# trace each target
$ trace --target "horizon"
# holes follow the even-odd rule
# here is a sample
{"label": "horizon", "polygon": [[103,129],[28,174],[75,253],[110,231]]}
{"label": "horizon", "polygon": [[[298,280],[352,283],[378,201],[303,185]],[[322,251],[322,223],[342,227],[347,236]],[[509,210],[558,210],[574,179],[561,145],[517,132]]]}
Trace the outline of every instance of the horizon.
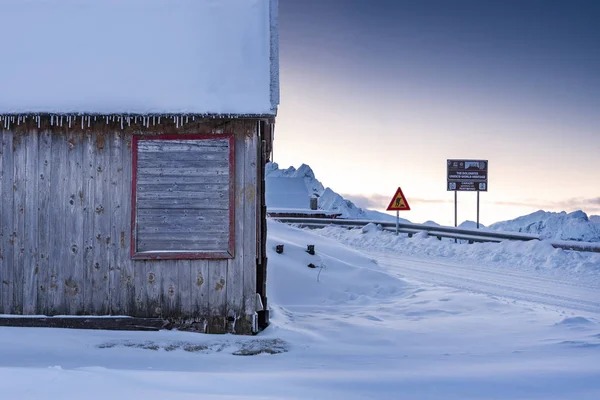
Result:
{"label": "horizon", "polygon": [[[306,164],[302,164],[298,166],[291,166],[283,167],[276,163],[278,170],[286,170],[289,168],[293,168],[297,170],[304,165],[309,168],[315,174],[315,179],[321,183],[325,189],[329,189],[343,197],[346,200],[350,200],[357,206],[368,211],[376,211],[387,214],[391,216],[396,216],[395,212],[389,212],[384,209],[375,209],[361,206],[352,199],[347,198],[342,194],[335,191],[335,189],[325,184],[319,180],[318,173],[314,171],[310,165]],[[497,220],[487,224],[479,223],[486,227],[497,223],[506,222],[511,222],[520,217],[526,217],[532,214],[540,212],[549,213],[553,213],[569,215],[574,213],[583,212],[588,218],[595,217],[600,217],[600,214],[595,214],[587,213],[583,210],[579,210],[567,211],[563,210],[555,211],[539,209],[526,214],[520,215],[510,219]],[[476,219],[465,219],[461,220],[460,217],[457,223],[458,226],[465,223],[476,223]],[[417,223],[432,222],[447,226],[452,226],[455,224],[444,224],[432,219],[431,220],[421,221],[418,222],[410,220],[411,223]],[[409,219],[403,216],[404,211],[400,213],[400,218]],[[387,199],[388,203],[391,199]]]}
{"label": "horizon", "polygon": [[[437,0],[418,2],[380,0],[376,7],[366,0],[291,1],[280,0],[280,29],[281,103],[278,115],[273,158],[282,168],[308,163],[322,182],[360,207],[382,211],[400,185],[412,208],[400,216],[415,222],[434,220],[446,225],[454,225],[454,193],[446,191],[446,159],[489,159],[489,192],[481,192],[480,222],[486,225],[541,210],[571,212],[579,209],[591,215],[600,213],[600,171],[595,160],[600,152],[600,75],[600,26],[595,22],[600,16],[600,4],[593,1],[508,1],[496,3],[461,0],[451,4]],[[458,193],[458,221],[476,220],[476,194]]]}

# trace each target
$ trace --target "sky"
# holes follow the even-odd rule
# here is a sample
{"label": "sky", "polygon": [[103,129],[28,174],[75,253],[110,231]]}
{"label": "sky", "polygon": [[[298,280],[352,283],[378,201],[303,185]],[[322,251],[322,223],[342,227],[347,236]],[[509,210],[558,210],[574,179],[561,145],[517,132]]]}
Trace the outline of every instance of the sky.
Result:
{"label": "sky", "polygon": [[[581,209],[591,215],[600,213],[600,0],[506,0],[490,1],[469,0],[279,0],[281,102],[277,119],[273,159],[282,168],[310,164],[320,182],[362,207],[383,210],[400,185],[412,209],[400,215],[414,222],[434,221],[445,224],[454,224],[454,193],[446,190],[446,159],[489,159],[489,191],[480,193],[480,221],[485,224],[512,218],[542,209],[549,211],[572,211]],[[476,192],[458,192],[458,221],[476,220]]]}

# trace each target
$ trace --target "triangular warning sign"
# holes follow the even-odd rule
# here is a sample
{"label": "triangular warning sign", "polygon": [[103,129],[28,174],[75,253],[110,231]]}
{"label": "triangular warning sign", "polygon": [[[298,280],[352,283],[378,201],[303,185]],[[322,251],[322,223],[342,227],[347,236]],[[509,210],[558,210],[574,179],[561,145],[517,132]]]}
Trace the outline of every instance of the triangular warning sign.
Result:
{"label": "triangular warning sign", "polygon": [[400,187],[399,186],[387,209],[387,211],[395,211],[410,210],[410,207]]}

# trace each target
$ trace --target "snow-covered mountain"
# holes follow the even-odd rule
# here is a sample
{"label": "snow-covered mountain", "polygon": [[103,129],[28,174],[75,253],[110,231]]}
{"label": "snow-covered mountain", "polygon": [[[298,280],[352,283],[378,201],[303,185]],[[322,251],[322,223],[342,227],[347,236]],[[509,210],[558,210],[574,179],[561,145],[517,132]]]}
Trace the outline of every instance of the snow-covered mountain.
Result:
{"label": "snow-covered mountain", "polygon": [[[588,217],[584,211],[578,211],[570,213],[562,212],[548,212],[541,210],[531,214],[519,217],[513,220],[499,222],[491,225],[485,229],[536,234],[548,239],[600,242],[600,216],[594,215]],[[266,167],[266,177],[277,177],[302,178],[310,195],[315,195],[319,196],[318,205],[319,209],[332,212],[340,213],[342,218],[375,220],[382,221],[395,221],[395,216],[372,210],[364,209],[357,206],[351,201],[344,198],[329,187],[325,187],[316,177],[310,166],[303,164],[297,169],[293,167],[285,169],[280,169],[277,163],[268,163]],[[465,221],[458,226],[465,228],[476,229],[476,223],[472,221]],[[433,221],[428,221],[424,224],[433,225],[439,225]],[[405,223],[410,221],[400,218]],[[481,223],[479,228],[485,228]]]}
{"label": "snow-covered mountain", "polygon": [[586,213],[582,211],[577,211],[569,213],[564,212],[549,212],[541,210],[531,214],[520,217],[513,220],[500,222],[490,225],[490,229],[505,231],[518,232],[537,234],[546,239],[569,240],[596,242],[600,242],[600,218],[597,216],[588,217]]}
{"label": "snow-covered mountain", "polygon": [[[303,178],[309,194],[318,196],[318,208],[325,211],[340,213],[342,218],[355,219],[363,219],[383,221],[395,221],[396,217],[391,215],[372,210],[364,209],[357,206],[351,201],[344,198],[329,187],[325,188],[323,184],[315,178],[315,174],[309,165],[303,164],[297,169],[293,167],[285,169],[280,169],[278,163],[267,163],[265,172],[266,178],[276,177]],[[410,221],[401,218],[401,221],[409,222]]]}

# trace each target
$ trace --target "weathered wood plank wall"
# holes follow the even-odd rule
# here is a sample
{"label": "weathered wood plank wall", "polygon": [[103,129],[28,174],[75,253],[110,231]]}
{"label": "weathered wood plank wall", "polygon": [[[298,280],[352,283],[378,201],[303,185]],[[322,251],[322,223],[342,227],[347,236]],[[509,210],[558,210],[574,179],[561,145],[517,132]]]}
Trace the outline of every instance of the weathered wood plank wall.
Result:
{"label": "weathered wood plank wall", "polygon": [[[197,330],[212,333],[234,332],[247,334],[252,332],[256,300],[257,185],[259,144],[256,120],[212,121],[187,125],[183,128],[165,127],[120,129],[114,126],[100,127],[96,124],[87,129],[60,127],[21,127],[17,130],[0,130],[0,314],[80,315],[128,315],[138,317],[161,317]],[[235,134],[235,258],[218,260],[132,260],[130,256],[131,232],[132,134]],[[208,189],[218,190],[218,186],[207,185]]]}

